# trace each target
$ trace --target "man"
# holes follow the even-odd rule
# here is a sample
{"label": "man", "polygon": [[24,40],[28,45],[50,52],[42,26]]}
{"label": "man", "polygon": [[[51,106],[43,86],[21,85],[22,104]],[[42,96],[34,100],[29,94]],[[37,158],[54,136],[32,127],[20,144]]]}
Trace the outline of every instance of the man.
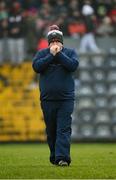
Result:
{"label": "man", "polygon": [[21,5],[18,1],[14,1],[12,4],[9,14],[8,23],[8,35],[9,37],[8,42],[8,46],[11,62],[14,66],[15,65],[21,64],[25,57],[25,39],[24,41],[25,34],[26,30],[25,32],[25,27],[24,18],[22,12]]}
{"label": "man", "polygon": [[0,1],[0,66],[2,65],[7,58],[7,51],[6,53],[7,45],[8,30],[8,13],[6,9],[6,3],[4,1]]}
{"label": "man", "polygon": [[45,123],[46,124],[47,140],[50,150],[50,162],[57,165],[62,166],[67,166],[71,163],[70,152],[71,127],[71,115],[73,111],[74,101],[74,81],[72,77],[72,73],[77,69],[79,63],[78,60],[77,55],[73,49],[63,48],[63,33],[60,31],[58,26],[54,25],[50,27],[50,30],[47,35],[49,47],[40,51],[39,50],[33,60],[33,68],[36,73],[40,73],[39,85],[40,89],[40,95],[41,105],[43,112]]}
{"label": "man", "polygon": [[94,10],[92,6],[91,5],[91,1],[87,0],[85,0],[84,4],[82,8],[82,13],[85,26],[86,31],[83,35],[81,39],[80,46],[80,51],[81,53],[85,53],[89,51],[92,52],[96,53],[100,53],[100,50],[96,43],[95,36],[95,20],[96,18],[94,14]]}

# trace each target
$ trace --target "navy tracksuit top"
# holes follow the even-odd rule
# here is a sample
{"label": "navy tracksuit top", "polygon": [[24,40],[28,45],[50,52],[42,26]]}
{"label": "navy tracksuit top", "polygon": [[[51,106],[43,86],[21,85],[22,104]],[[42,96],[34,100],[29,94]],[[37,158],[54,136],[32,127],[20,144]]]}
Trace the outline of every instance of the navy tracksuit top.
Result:
{"label": "navy tracksuit top", "polygon": [[54,56],[50,53],[50,49],[48,48],[38,51],[33,60],[33,65],[32,63],[33,68],[36,73],[40,73],[39,83],[40,93],[40,97],[41,101],[46,100],[74,100],[74,82],[72,74],[77,68],[79,63],[77,53],[72,49],[62,47],[64,48]]}

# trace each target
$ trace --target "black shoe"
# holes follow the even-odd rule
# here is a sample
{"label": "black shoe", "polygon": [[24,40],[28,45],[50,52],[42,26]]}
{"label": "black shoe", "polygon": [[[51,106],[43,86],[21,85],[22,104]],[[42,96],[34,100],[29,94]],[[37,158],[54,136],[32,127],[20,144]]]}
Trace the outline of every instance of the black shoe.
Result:
{"label": "black shoe", "polygon": [[50,161],[54,166],[55,164],[55,158],[54,157],[50,157]]}

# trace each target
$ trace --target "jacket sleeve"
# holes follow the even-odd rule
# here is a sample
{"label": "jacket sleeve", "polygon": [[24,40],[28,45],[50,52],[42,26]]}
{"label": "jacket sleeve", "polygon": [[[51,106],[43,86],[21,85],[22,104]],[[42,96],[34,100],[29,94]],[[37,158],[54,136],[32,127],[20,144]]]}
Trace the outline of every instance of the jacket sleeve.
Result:
{"label": "jacket sleeve", "polygon": [[37,53],[33,59],[33,61],[32,66],[34,70],[36,73],[40,73],[44,71],[52,61],[54,56],[50,53],[48,51],[47,55],[45,52],[41,51],[37,52]]}
{"label": "jacket sleeve", "polygon": [[65,67],[68,71],[73,72],[76,70],[79,64],[78,58],[79,59],[75,51],[73,49],[70,56],[71,57],[67,56],[64,52],[59,52],[58,55],[60,63]]}

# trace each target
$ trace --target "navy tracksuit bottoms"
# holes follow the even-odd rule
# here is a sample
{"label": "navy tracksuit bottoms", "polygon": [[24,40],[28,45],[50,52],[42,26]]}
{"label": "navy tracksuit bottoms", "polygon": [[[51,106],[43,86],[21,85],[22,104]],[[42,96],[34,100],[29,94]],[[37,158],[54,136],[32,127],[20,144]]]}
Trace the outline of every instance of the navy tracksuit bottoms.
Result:
{"label": "navy tracksuit bottoms", "polygon": [[43,112],[44,118],[46,126],[47,140],[50,150],[50,162],[54,164],[55,162],[56,164],[61,160],[63,160],[68,162],[69,165],[71,161],[70,154],[70,149],[71,131],[71,124],[72,120],[71,115],[73,111],[74,105],[74,100],[63,100],[61,101],[43,101],[42,100],[41,105]]}

